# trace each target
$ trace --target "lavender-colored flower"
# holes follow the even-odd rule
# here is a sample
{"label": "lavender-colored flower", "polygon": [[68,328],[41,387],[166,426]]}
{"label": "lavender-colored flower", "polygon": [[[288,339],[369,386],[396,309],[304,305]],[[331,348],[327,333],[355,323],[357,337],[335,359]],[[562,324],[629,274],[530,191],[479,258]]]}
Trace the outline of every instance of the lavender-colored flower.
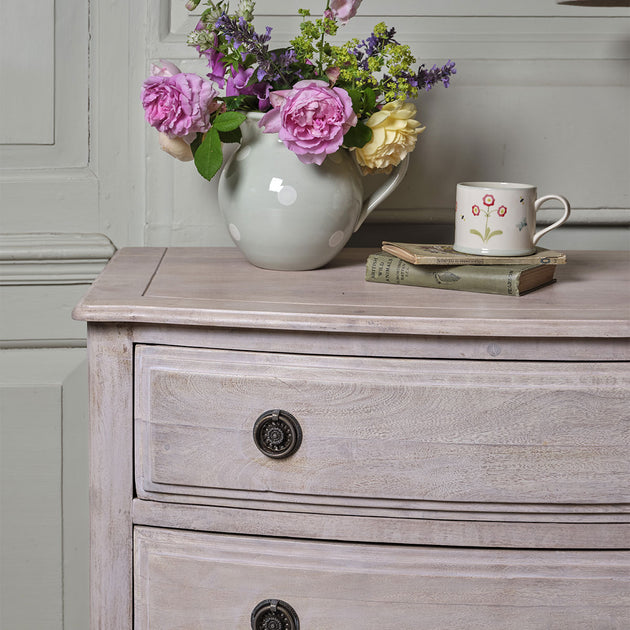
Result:
{"label": "lavender-colored flower", "polygon": [[271,105],[270,102],[270,92],[272,87],[270,83],[265,81],[252,84],[252,92],[258,99],[258,109],[263,112],[269,109]]}
{"label": "lavender-colored flower", "polygon": [[240,65],[236,72],[232,72],[231,76],[227,77],[226,90],[226,96],[235,96],[247,94],[252,94],[252,87],[247,85],[254,72],[253,68],[246,69]]}
{"label": "lavender-colored flower", "polygon": [[255,57],[258,67],[267,73],[270,67],[271,61],[271,57],[268,48],[268,43],[271,38],[271,27],[266,27],[265,34],[258,34],[251,23],[246,20],[243,16],[235,17],[231,17],[224,12],[215,24],[215,28],[225,39],[229,43],[234,47],[243,46],[247,54],[251,54]]}
{"label": "lavender-colored flower", "polygon": [[350,51],[357,59],[359,67],[364,70],[369,70],[369,65],[368,60],[372,57],[378,54],[390,43],[399,44],[394,38],[396,32],[395,28],[391,28],[382,35],[373,33],[366,39],[361,41],[359,45]]}
{"label": "lavender-colored flower", "polygon": [[207,74],[208,78],[216,83],[222,89],[225,85],[225,79],[226,69],[222,61],[224,54],[213,48],[211,48],[203,52],[208,61],[208,66],[210,70]]}
{"label": "lavender-colored flower", "polygon": [[427,70],[424,64],[421,65],[416,76],[417,83],[417,87],[423,88],[427,91],[431,89],[435,84],[441,81],[446,88],[450,85],[450,77],[456,73],[455,62],[449,60],[443,67],[439,68],[435,65],[429,70]]}

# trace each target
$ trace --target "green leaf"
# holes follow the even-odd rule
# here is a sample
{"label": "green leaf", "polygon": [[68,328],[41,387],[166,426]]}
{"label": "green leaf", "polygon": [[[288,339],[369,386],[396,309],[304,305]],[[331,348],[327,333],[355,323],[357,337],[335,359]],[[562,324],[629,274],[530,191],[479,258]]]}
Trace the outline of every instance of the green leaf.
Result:
{"label": "green leaf", "polygon": [[203,140],[204,135],[202,133],[198,132],[195,138],[191,144],[191,150],[193,154],[194,155]]}
{"label": "green leaf", "polygon": [[470,229],[470,233],[479,236],[483,241],[483,236],[478,230],[474,229]]}
{"label": "green leaf", "polygon": [[366,87],[364,91],[364,95],[365,111],[370,112],[374,111],[376,104],[376,96],[374,91],[371,87]]}
{"label": "green leaf", "polygon": [[220,132],[228,132],[237,129],[246,119],[245,113],[230,111],[221,114],[216,117],[213,123],[213,128]]}
{"label": "green leaf", "polygon": [[220,168],[223,161],[222,146],[218,131],[214,126],[205,134],[206,135],[194,154],[194,161],[198,171],[204,178],[210,181]]}
{"label": "green leaf", "polygon": [[229,131],[219,131],[219,136],[222,143],[238,143],[241,141],[242,135],[240,128],[237,127],[236,129]]}
{"label": "green leaf", "polygon": [[359,120],[356,126],[350,128],[344,137],[344,146],[349,147],[355,147],[360,148],[364,146],[372,139],[373,133],[371,129],[363,122]]}
{"label": "green leaf", "polygon": [[239,96],[223,97],[222,99],[226,106],[227,110],[231,111],[244,110],[249,110],[258,111],[258,98],[252,95],[237,95]]}
{"label": "green leaf", "polygon": [[360,92],[355,88],[348,88],[347,91],[352,101],[353,111],[357,112],[361,111],[362,107],[362,98]]}
{"label": "green leaf", "polygon": [[492,232],[491,232],[488,237],[488,239],[492,238],[493,236],[502,234],[503,233],[502,230],[497,230]]}

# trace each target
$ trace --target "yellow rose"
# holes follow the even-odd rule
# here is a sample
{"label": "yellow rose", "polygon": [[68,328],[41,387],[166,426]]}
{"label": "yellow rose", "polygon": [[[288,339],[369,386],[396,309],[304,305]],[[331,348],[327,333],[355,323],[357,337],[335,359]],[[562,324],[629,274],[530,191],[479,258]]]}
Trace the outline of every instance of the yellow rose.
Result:
{"label": "yellow rose", "polygon": [[365,124],[372,129],[373,135],[372,140],[362,147],[355,149],[356,158],[364,173],[381,172],[390,172],[392,168],[400,163],[415,147],[417,136],[426,128],[413,118],[416,113],[416,107],[411,103],[398,100],[387,104],[379,111],[375,112]]}
{"label": "yellow rose", "polygon": [[165,132],[160,132],[159,139],[160,148],[173,157],[185,162],[194,160],[190,146],[186,141],[179,137],[170,138]]}

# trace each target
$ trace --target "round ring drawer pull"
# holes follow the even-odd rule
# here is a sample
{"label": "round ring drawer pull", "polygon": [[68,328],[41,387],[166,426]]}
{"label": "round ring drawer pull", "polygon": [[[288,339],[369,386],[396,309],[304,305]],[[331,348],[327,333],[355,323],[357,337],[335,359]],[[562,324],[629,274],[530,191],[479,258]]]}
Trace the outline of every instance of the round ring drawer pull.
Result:
{"label": "round ring drawer pull", "polygon": [[251,616],[251,626],[252,630],[299,630],[299,619],[294,609],[287,603],[281,600],[272,599],[268,599],[260,602],[254,609]]}
{"label": "round ring drawer pull", "polygon": [[302,439],[302,429],[294,416],[284,410],[276,409],[265,412],[257,419],[253,429],[253,435],[256,446],[262,453],[271,458],[279,459],[289,457],[299,449]]}

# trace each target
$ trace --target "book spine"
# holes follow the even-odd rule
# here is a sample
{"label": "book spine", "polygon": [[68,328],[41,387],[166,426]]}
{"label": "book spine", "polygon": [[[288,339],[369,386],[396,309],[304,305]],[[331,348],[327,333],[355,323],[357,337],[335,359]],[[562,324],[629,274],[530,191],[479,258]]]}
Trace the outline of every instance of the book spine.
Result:
{"label": "book spine", "polygon": [[521,271],[506,267],[502,269],[496,267],[463,265],[447,267],[429,267],[410,264],[396,257],[385,254],[373,254],[368,257],[366,269],[366,281],[423,287],[505,295],[519,295],[519,281]]}

